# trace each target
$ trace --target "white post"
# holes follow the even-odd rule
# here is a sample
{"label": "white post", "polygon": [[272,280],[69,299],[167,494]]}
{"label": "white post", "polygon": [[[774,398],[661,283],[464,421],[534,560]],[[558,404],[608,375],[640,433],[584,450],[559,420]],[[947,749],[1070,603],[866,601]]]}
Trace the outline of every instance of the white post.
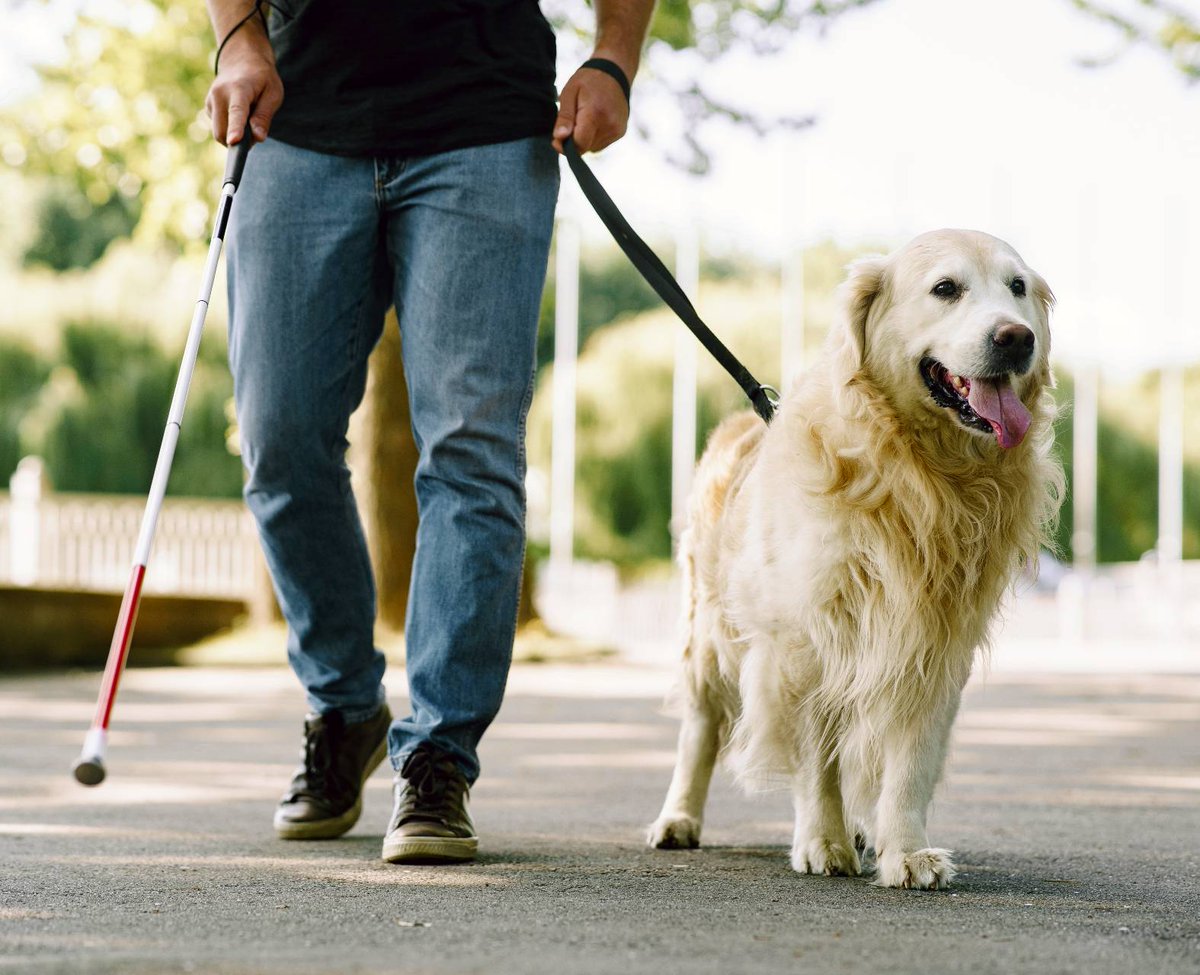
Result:
{"label": "white post", "polygon": [[1089,575],[1095,568],[1096,558],[1097,437],[1098,415],[1099,371],[1096,363],[1080,362],[1076,369],[1073,420],[1073,476],[1072,480],[1073,514],[1072,550],[1075,569]]}
{"label": "white post", "polygon": [[[672,425],[672,476],[671,535],[676,547],[686,521],[687,504],[690,494],[696,458],[698,342],[690,330],[681,326],[676,329],[673,388]],[[684,291],[695,303],[698,297],[699,281],[699,244],[698,235],[693,225],[678,231],[676,242],[676,277]]]}
{"label": "white post", "polygon": [[1076,365],[1073,410],[1073,470],[1071,488],[1073,502],[1072,547],[1073,556],[1072,571],[1060,584],[1058,598],[1061,634],[1069,643],[1083,644],[1088,635],[1087,619],[1096,561],[1097,444],[1099,371],[1096,363],[1083,361]]}
{"label": "white post", "polygon": [[1158,535],[1156,546],[1161,610],[1157,615],[1166,635],[1178,634],[1179,611],[1183,595],[1180,590],[1183,547],[1184,463],[1184,413],[1185,373],[1178,356],[1183,334],[1183,287],[1186,280],[1185,240],[1186,210],[1182,200],[1171,200],[1166,215],[1166,260],[1164,264],[1167,311],[1164,341],[1167,359],[1160,373],[1160,402],[1158,492]]}
{"label": "white post", "polygon": [[556,236],[555,305],[555,337],[552,397],[554,406],[552,425],[550,532],[550,560],[552,571],[570,569],[573,560],[575,443],[578,336],[580,235],[578,225],[572,217],[563,215],[558,221]]}
{"label": "white post", "polygon": [[[805,309],[804,246],[800,239],[795,239],[784,250],[784,256],[781,266],[781,316],[779,389],[785,393],[790,389],[794,380],[805,369]],[[799,238],[807,237],[806,229],[812,226],[806,203],[810,195],[808,170],[804,163],[804,154],[790,149],[785,157],[786,170],[782,191],[785,217]]]}
{"label": "white post", "polygon": [[1182,560],[1184,449],[1183,424],[1184,396],[1184,371],[1182,365],[1174,364],[1162,368],[1160,384],[1159,465],[1159,508],[1157,551],[1159,567],[1169,571]]}
{"label": "white post", "polygon": [[[1080,644],[1087,636],[1088,605],[1096,563],[1097,449],[1099,370],[1097,363],[1082,357],[1074,365],[1074,401],[1072,407],[1073,452],[1070,490],[1073,504],[1072,535],[1072,570],[1059,586],[1058,599],[1061,634],[1069,640]],[[1074,319],[1075,328],[1093,324],[1097,317],[1087,300],[1095,281],[1093,247],[1098,230],[1096,215],[1096,189],[1087,185],[1081,189],[1078,199],[1079,249],[1079,274],[1084,300]]]}
{"label": "white post", "polygon": [[804,329],[805,325],[803,248],[797,247],[789,251],[783,261],[781,271],[781,370],[782,390],[786,392],[805,365]]}
{"label": "white post", "polygon": [[21,460],[10,480],[10,518],[11,579],[14,585],[21,586],[35,586],[39,580],[41,539],[41,501],[48,488],[48,481],[43,462],[39,457],[28,456]]}

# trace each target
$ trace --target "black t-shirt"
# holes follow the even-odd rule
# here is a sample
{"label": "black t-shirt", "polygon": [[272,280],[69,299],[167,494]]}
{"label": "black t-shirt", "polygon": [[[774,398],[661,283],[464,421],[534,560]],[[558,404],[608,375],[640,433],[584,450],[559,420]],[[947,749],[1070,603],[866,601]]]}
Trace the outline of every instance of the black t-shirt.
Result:
{"label": "black t-shirt", "polygon": [[534,0],[286,0],[270,16],[270,35],[285,93],[284,102],[272,123],[271,136],[296,146],[338,155],[420,155],[541,135],[549,139],[555,115],[555,38]]}

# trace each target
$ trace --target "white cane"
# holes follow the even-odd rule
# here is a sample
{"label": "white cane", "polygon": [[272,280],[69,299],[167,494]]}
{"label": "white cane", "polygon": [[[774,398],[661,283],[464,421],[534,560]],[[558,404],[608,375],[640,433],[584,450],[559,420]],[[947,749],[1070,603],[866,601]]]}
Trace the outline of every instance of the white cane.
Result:
{"label": "white cane", "polygon": [[109,727],[119,683],[125,667],[138,613],[143,585],[159,514],[163,501],[181,428],[186,401],[197,358],[210,298],[235,193],[254,139],[248,123],[241,140],[229,153],[213,234],[210,244],[199,295],[196,304],[136,545],[131,572],[118,616],[92,724],[85,738],[81,754],[73,768],[75,778],[83,785],[94,786],[102,782],[106,775],[104,762]]}

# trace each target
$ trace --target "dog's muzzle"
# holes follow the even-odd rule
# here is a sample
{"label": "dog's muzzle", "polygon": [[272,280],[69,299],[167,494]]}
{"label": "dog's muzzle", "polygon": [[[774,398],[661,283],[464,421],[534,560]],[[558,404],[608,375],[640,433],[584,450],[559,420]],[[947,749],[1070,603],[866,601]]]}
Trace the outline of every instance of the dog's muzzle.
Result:
{"label": "dog's muzzle", "polygon": [[1034,332],[1022,323],[1005,323],[995,327],[986,340],[985,360],[988,366],[988,371],[995,374],[1011,373],[1024,374],[1031,366],[1035,350],[1036,340]]}

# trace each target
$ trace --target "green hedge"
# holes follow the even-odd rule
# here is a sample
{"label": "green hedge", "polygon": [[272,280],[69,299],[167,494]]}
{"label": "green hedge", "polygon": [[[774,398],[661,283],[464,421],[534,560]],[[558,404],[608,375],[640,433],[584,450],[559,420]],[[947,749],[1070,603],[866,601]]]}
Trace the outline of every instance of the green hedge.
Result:
{"label": "green hedge", "polygon": [[[56,355],[43,355],[17,340],[0,340],[0,470],[5,486],[21,455],[38,454],[44,458],[51,481],[56,490],[140,494],[148,490],[164,429],[182,351],[167,351],[144,334],[131,334],[110,323],[73,322],[61,329]],[[242,480],[240,461],[227,450],[227,406],[233,393],[221,337],[212,333],[202,342],[168,490],[172,494],[213,497],[239,496]]]}

